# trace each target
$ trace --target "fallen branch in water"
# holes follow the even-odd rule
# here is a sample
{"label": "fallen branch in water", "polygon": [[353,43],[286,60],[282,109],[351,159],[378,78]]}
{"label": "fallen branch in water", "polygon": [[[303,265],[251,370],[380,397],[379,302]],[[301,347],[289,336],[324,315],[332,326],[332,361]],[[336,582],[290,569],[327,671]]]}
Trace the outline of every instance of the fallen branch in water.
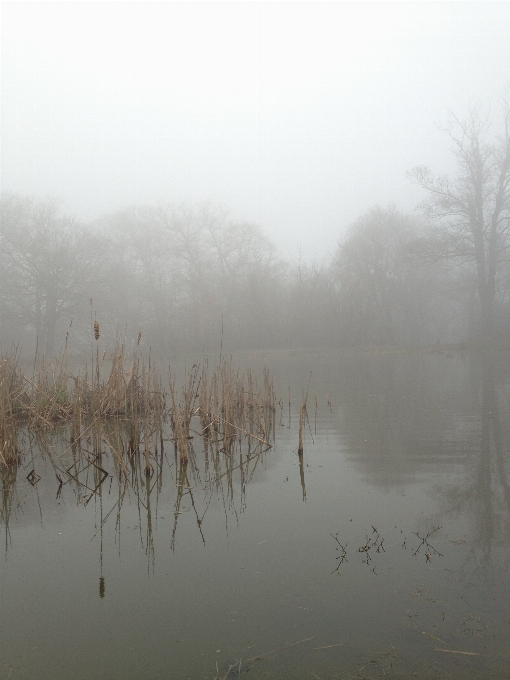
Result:
{"label": "fallen branch in water", "polygon": [[345,643],[340,643],[336,644],[313,648],[314,651],[318,650],[322,650],[327,649],[334,648],[342,646],[344,646]]}
{"label": "fallen branch in water", "polygon": [[438,651],[443,652],[455,654],[468,655],[481,655],[478,653],[470,652],[454,650],[447,649],[435,648],[434,651]]}
{"label": "fallen branch in water", "polygon": [[278,652],[283,651],[290,648],[304,643],[312,640],[316,638],[316,636],[314,636],[289,644],[284,646],[261,654],[246,660],[244,663],[247,664],[268,656]]}
{"label": "fallen branch in water", "polygon": [[224,423],[242,432],[247,436],[251,437],[262,443],[266,445],[270,448],[272,448],[272,445],[268,443],[268,442],[261,438],[248,432],[242,428],[225,420],[222,418],[218,417],[218,421],[219,420]]}

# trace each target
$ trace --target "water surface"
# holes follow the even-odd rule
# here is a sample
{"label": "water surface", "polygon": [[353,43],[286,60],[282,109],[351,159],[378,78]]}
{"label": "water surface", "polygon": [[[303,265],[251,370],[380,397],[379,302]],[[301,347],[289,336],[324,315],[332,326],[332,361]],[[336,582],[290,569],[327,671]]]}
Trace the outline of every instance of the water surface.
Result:
{"label": "water surface", "polygon": [[[222,678],[239,659],[242,677],[283,679],[320,678],[501,678],[510,676],[509,536],[510,522],[510,361],[508,355],[420,353],[266,356],[265,361],[274,371],[278,402],[272,448],[240,441],[233,452],[219,451],[196,435],[184,478],[170,441],[153,459],[154,474],[148,481],[135,460],[125,476],[109,453],[100,460],[109,478],[85,460],[71,470],[74,479],[60,472],[73,464],[72,451],[65,431],[43,441],[25,435],[25,457],[17,469],[2,471],[3,558],[0,575],[0,678],[145,680]],[[297,456],[299,405],[308,389],[303,459]],[[42,479],[26,480],[32,468]]]}

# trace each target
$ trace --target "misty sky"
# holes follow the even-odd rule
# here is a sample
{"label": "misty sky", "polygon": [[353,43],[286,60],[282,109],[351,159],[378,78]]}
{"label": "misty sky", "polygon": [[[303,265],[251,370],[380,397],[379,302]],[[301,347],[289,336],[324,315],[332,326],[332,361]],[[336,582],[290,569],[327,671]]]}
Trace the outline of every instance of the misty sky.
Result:
{"label": "misty sky", "polygon": [[232,217],[258,223],[288,257],[323,258],[331,254],[348,224],[375,204],[395,203],[401,210],[412,210],[423,195],[404,177],[407,170],[421,163],[443,172],[451,168],[448,141],[435,125],[446,120],[449,109],[463,116],[473,99],[491,100],[494,114],[510,79],[510,2],[425,2],[421,3],[321,2],[2,2],[1,159],[1,190],[61,199],[67,210],[86,220],[132,204],[214,201],[230,207]]}

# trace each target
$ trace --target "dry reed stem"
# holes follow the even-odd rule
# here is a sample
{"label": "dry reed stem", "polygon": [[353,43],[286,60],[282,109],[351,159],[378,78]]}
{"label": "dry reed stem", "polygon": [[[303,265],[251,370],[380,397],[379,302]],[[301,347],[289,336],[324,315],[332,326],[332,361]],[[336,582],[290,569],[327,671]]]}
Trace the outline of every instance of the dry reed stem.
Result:
{"label": "dry reed stem", "polygon": [[299,432],[298,451],[298,455],[303,455],[303,435],[304,413],[304,404],[302,404],[300,408],[299,427]]}

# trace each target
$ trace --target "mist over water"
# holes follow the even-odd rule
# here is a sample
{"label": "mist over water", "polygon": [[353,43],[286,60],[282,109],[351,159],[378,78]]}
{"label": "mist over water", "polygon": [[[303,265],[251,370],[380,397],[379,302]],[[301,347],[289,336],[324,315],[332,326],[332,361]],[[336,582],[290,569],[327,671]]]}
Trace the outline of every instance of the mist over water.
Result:
{"label": "mist over water", "polygon": [[[296,356],[273,364],[277,405],[271,449],[241,435],[226,448],[200,436],[201,426],[193,421],[187,463],[180,462],[171,440],[151,454],[152,476],[143,474],[144,454],[130,459],[126,476],[105,441],[112,441],[111,426],[102,426],[104,452],[100,460],[90,456],[85,434],[80,445],[86,453],[76,457],[65,434],[32,436],[29,459],[10,475],[3,469],[2,528],[5,536],[1,587],[3,636],[1,677],[66,678],[224,677],[232,666],[253,677],[290,678],[355,675],[366,664],[391,677],[503,677],[507,663],[508,558],[507,433],[509,366],[506,354],[487,360],[479,355],[435,355]],[[303,457],[297,455],[298,423],[303,381],[309,381]],[[33,484],[25,478],[29,466],[41,477]]]}
{"label": "mist over water", "polygon": [[0,679],[196,680],[342,678],[499,679],[508,675],[510,336],[510,7],[509,3],[5,2],[1,7],[0,394],[0,534],[3,538],[0,590]]}

